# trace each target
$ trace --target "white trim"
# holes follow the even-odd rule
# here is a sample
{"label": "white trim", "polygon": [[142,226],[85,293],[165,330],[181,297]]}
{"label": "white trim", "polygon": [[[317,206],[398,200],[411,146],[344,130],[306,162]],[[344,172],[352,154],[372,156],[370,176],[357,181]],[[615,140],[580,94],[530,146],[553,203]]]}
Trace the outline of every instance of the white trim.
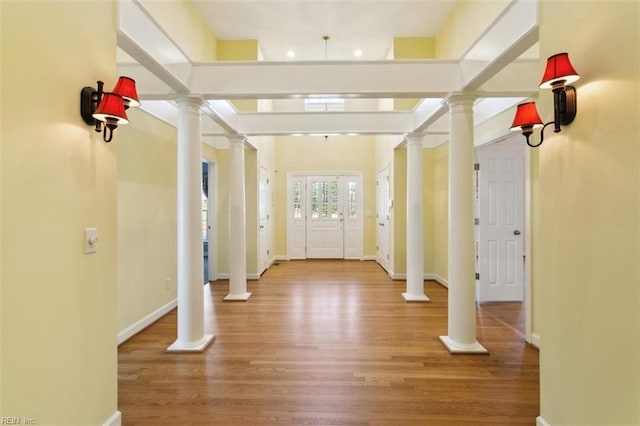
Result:
{"label": "white trim", "polygon": [[396,273],[392,271],[388,271],[388,274],[392,280],[406,280],[406,273]]}
{"label": "white trim", "polygon": [[176,298],[133,324],[117,334],[117,344],[120,345],[149,326],[172,310],[177,306],[177,298]]}
{"label": "white trim", "polygon": [[425,273],[424,275],[424,279],[427,280],[432,280],[438,282],[438,283],[446,288],[448,288],[448,281],[439,275],[435,273]]}
{"label": "white trim", "polygon": [[291,260],[285,255],[277,255],[273,258],[275,263],[275,261],[287,261]]}
{"label": "white trim", "polygon": [[[531,199],[532,188],[531,183],[531,150],[525,149],[524,166],[524,216],[525,236],[524,247],[525,259],[524,263],[525,309],[525,341],[533,344],[532,325],[532,318],[533,314],[532,309],[532,262],[531,264],[532,246]],[[534,345],[539,348],[539,336],[537,336],[537,344]]]}
{"label": "white trim", "polygon": [[365,261],[375,261],[377,260],[377,256],[375,255],[363,255],[360,260]]}
{"label": "white trim", "polygon": [[532,333],[531,335],[531,339],[530,343],[537,348],[540,349],[540,337],[538,334]]}
{"label": "white trim", "polygon": [[551,426],[551,424],[546,421],[542,416],[538,416],[536,419],[536,426]]}
{"label": "white trim", "polygon": [[246,275],[246,279],[251,280],[259,280],[260,276],[260,274],[256,273],[247,273]]}
{"label": "white trim", "polygon": [[122,416],[120,411],[116,410],[116,412],[103,423],[103,426],[121,426],[122,422]]}
{"label": "white trim", "polygon": [[216,280],[220,279],[222,280],[226,280],[230,279],[230,273],[226,272],[223,273],[219,272],[218,273],[216,279]]}

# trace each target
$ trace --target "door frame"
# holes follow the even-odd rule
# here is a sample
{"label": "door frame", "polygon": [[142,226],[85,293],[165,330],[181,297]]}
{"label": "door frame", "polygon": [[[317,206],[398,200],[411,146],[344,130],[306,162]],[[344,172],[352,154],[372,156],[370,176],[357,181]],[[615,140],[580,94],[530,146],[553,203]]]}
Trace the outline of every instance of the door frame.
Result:
{"label": "door frame", "polygon": [[[523,280],[524,290],[525,322],[525,341],[539,348],[540,346],[540,337],[532,333],[532,299],[531,278],[532,268],[531,257],[532,253],[531,246],[531,234],[532,230],[531,219],[531,163],[531,153],[530,149],[524,149],[524,167],[523,171],[524,175],[524,212],[523,210],[524,218],[524,276]],[[518,134],[509,134],[474,147],[474,162],[478,162],[478,156],[477,151],[490,145],[505,142],[522,143],[521,138]],[[477,203],[474,203],[475,217],[478,217]],[[473,238],[477,243],[477,233]],[[473,178],[477,181],[477,175]]]}
{"label": "door frame", "polygon": [[[303,259],[300,257],[292,257],[289,248],[289,238],[292,200],[291,199],[291,189],[290,184],[293,179],[298,178],[304,178],[306,183],[306,179],[311,176],[324,177],[322,176],[333,177],[340,177],[340,183],[343,177],[358,177],[361,185],[361,190],[359,196],[359,212],[361,217],[360,224],[360,233],[361,239],[360,244],[361,250],[361,255],[358,259],[364,260],[364,229],[365,195],[364,197],[365,187],[364,174],[361,172],[342,172],[344,171],[330,172],[324,171],[322,172],[300,171],[298,172],[288,172],[286,184],[287,198],[286,226],[287,238],[287,259]],[[304,211],[305,219],[305,246],[307,238],[307,231],[306,216],[308,212],[306,208],[307,197],[306,193],[307,189],[305,184],[305,207]],[[345,228],[343,225],[343,259],[345,254],[344,245],[345,244],[344,233]],[[305,249],[305,259],[307,258]],[[349,259],[357,259],[349,257]],[[343,207],[344,210],[344,202]]]}
{"label": "door frame", "polygon": [[208,269],[209,281],[217,281],[218,277],[217,266],[217,244],[218,240],[217,223],[217,190],[216,186],[217,178],[217,167],[216,163],[203,158],[202,162],[208,164],[208,186],[207,209],[207,217],[208,227],[207,231],[208,247]]}

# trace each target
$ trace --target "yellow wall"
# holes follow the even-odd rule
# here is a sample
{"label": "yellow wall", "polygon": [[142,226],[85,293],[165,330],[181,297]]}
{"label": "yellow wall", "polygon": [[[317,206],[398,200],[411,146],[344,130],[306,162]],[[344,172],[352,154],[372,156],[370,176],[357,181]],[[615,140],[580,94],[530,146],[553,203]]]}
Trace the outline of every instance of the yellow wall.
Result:
{"label": "yellow wall", "polygon": [[192,61],[215,61],[217,56],[217,39],[191,1],[185,0],[160,1],[155,0],[138,0],[168,34],[173,39]]}
{"label": "yellow wall", "polygon": [[[175,128],[141,111],[133,109],[128,112],[131,124],[119,132],[118,169],[118,328],[120,332],[176,298],[177,272],[177,133]],[[164,281],[170,279],[170,288],[166,289]]]}
{"label": "yellow wall", "polygon": [[424,221],[423,235],[424,247],[424,273],[433,273],[435,266],[435,249],[436,251],[435,239],[435,149],[423,149],[423,201],[424,209],[423,213]]}
{"label": "yellow wall", "polygon": [[[394,38],[393,45],[393,53],[394,59],[418,59],[435,58],[435,38],[419,37],[400,37],[398,38]],[[419,101],[419,99],[394,99],[394,110],[413,110]]]}
{"label": "yellow wall", "polygon": [[[275,200],[276,222],[275,226],[277,255],[286,256],[287,252],[286,242],[287,220],[286,213],[287,173],[307,171],[314,172],[359,172],[363,173],[364,193],[364,256],[375,256],[376,252],[375,221],[375,184],[376,180],[374,138],[370,136],[331,136],[325,141],[324,137],[276,137],[276,169]],[[373,212],[369,217],[366,212]]]}
{"label": "yellow wall", "polygon": [[436,57],[443,59],[457,59],[468,50],[472,42],[476,40],[481,34],[499,15],[512,0],[485,0],[481,1],[473,0],[459,0],[436,36],[435,49]]}
{"label": "yellow wall", "polygon": [[407,207],[406,203],[407,181],[407,152],[406,145],[393,150],[393,179],[391,188],[393,192],[392,197],[393,201],[392,216],[391,214],[393,234],[392,243],[393,247],[392,252],[392,259],[391,267],[394,274],[406,274],[406,236],[407,232],[406,225]]}
{"label": "yellow wall", "polygon": [[434,149],[434,192],[433,196],[434,210],[434,234],[435,238],[434,265],[434,273],[443,279],[448,281],[448,209],[449,193],[448,189],[449,155],[448,151],[449,147],[448,143],[444,143]]}
{"label": "yellow wall", "polygon": [[[217,40],[217,61],[257,61],[259,57],[259,46],[257,40],[249,39],[251,40]],[[241,112],[253,112],[257,111],[257,100],[251,99],[235,99],[231,101],[237,110]]]}
{"label": "yellow wall", "polygon": [[[1,271],[3,270],[3,227],[3,199],[2,195],[3,191],[3,174],[0,168],[0,383],[4,383],[3,376],[3,341],[2,337],[3,333],[2,328],[2,324],[4,324],[3,307],[3,275]],[[1,54],[3,47],[3,31],[0,30],[0,98],[2,100],[3,84],[2,71],[4,67],[3,64],[4,55]],[[2,111],[3,103],[0,101],[0,135],[3,135],[2,130],[2,122],[3,116]],[[0,139],[0,165],[3,165],[3,149]],[[2,3],[0,1],[0,23],[2,23],[3,9]],[[0,413],[4,413],[3,406],[3,398],[0,396]],[[1,385],[0,387],[0,391],[2,391]]]}
{"label": "yellow wall", "polygon": [[257,155],[257,151],[253,149],[245,149],[245,192],[246,214],[246,256],[247,274],[257,274],[258,270],[258,255],[259,227],[258,218],[259,196],[259,173]]}
{"label": "yellow wall", "polygon": [[[107,144],[79,117],[79,95],[82,87],[102,78],[109,89],[116,83],[116,2],[65,1],[61,2],[2,2],[2,47],[2,133],[0,139],[2,151],[2,268],[1,331],[2,347],[1,416],[26,416],[43,425],[78,425],[101,424],[117,411],[116,293],[117,279],[117,231],[116,227],[118,130],[113,142]],[[99,251],[94,254],[84,254],[84,230],[87,226],[99,229]]]}
{"label": "yellow wall", "polygon": [[[578,114],[573,124],[564,128],[560,134],[549,132],[539,152],[539,202],[532,215],[540,217],[540,224],[534,286],[540,291],[539,324],[541,343],[540,361],[541,415],[551,425],[640,425],[640,136],[638,126],[640,114],[640,3],[623,1],[585,2],[543,1],[540,6],[540,30],[541,74],[547,55],[568,51],[573,64],[582,77],[577,83]],[[544,91],[538,103],[541,117],[552,117],[550,92]]]}

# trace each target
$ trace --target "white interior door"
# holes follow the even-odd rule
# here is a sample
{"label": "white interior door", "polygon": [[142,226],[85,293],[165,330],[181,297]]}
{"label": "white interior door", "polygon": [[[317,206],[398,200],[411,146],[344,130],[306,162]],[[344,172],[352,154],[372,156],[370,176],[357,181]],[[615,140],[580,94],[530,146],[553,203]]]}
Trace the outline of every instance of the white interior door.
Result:
{"label": "white interior door", "polygon": [[343,227],[344,223],[343,204],[343,197],[341,193],[340,177],[318,176],[307,176],[307,258],[344,258],[344,236]]}
{"label": "white interior door", "polygon": [[261,166],[260,168],[259,191],[259,244],[260,242],[259,256],[260,274],[265,271],[269,263],[270,255],[270,243],[271,221],[271,194],[269,174],[267,169]]}
{"label": "white interior door", "polygon": [[363,240],[363,181],[362,176],[343,176],[341,179],[341,186],[343,190],[344,197],[343,201],[344,231],[344,259],[361,259],[364,253]]}
{"label": "white interior door", "polygon": [[376,201],[376,239],[377,249],[376,253],[377,261],[385,270],[389,271],[390,254],[389,250],[390,240],[389,228],[390,202],[390,191],[389,170],[386,168],[377,173],[376,190],[377,188]]}
{"label": "white interior door", "polygon": [[306,259],[306,205],[307,201],[306,192],[306,177],[302,176],[291,176],[288,178],[287,217],[287,256],[291,259]]}
{"label": "white interior door", "polygon": [[478,206],[479,220],[477,240],[479,276],[478,283],[478,302],[497,301],[523,301],[524,295],[524,154],[521,149],[501,149],[494,146],[478,150],[478,158],[480,166],[478,174]]}

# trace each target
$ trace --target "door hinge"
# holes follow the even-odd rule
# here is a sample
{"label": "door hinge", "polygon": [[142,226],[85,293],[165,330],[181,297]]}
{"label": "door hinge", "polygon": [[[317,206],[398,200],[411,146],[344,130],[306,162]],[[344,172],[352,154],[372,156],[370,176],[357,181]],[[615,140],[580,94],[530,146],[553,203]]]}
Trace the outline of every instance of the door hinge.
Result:
{"label": "door hinge", "polygon": [[475,171],[479,171],[480,169],[480,165],[479,163],[475,163],[474,165],[474,169]]}
{"label": "door hinge", "polygon": [[478,280],[480,279],[480,275],[479,273],[475,273],[475,279]]}
{"label": "door hinge", "polygon": [[379,246],[376,246],[376,250],[379,251]]}
{"label": "door hinge", "polygon": [[267,253],[268,256],[270,254],[270,250],[267,250],[266,254]]}
{"label": "door hinge", "polygon": [[474,225],[479,225],[480,223],[480,219],[478,218],[474,218]]}
{"label": "door hinge", "polygon": [[266,181],[267,184],[269,184],[269,178],[267,178]]}
{"label": "door hinge", "polygon": [[269,221],[270,216],[268,213],[266,216],[267,221],[268,219]]}
{"label": "door hinge", "polygon": [[387,260],[389,260],[390,256],[391,255],[387,254]]}

